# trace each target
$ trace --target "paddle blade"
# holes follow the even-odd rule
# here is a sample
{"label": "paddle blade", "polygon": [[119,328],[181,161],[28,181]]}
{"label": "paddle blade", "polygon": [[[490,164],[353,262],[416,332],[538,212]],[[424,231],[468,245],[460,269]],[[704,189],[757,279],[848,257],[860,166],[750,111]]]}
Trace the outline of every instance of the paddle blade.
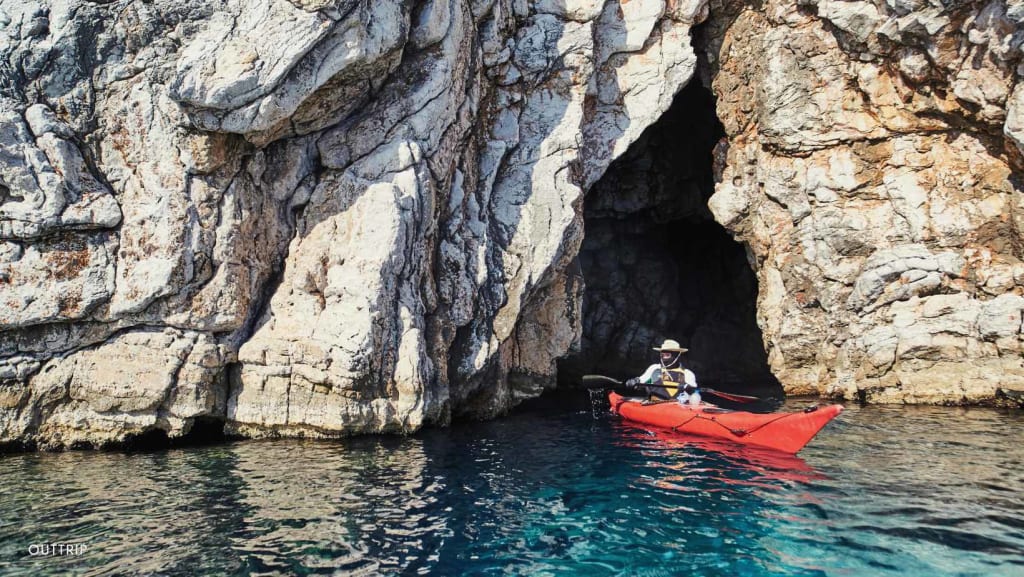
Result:
{"label": "paddle blade", "polygon": [[741,403],[746,403],[762,401],[762,399],[758,397],[728,393],[726,393],[707,388],[701,387],[699,391],[703,394],[710,394],[731,401]]}
{"label": "paddle blade", "polygon": [[584,375],[582,379],[583,380],[584,388],[591,389],[604,389],[622,385],[622,381],[617,380],[613,378],[601,375]]}

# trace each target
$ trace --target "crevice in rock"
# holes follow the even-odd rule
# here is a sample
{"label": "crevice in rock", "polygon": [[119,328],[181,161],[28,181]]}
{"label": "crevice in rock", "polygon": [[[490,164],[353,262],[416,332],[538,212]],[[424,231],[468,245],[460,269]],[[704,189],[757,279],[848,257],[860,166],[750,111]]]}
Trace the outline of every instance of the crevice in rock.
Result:
{"label": "crevice in rock", "polygon": [[23,200],[23,196],[17,193],[11,191],[11,189],[0,182],[0,205],[1,205],[9,201],[14,202],[19,202]]}
{"label": "crevice in rock", "polygon": [[587,193],[584,209],[586,235],[579,256],[585,283],[583,302],[583,332],[580,351],[558,363],[561,386],[576,386],[584,373],[599,373],[621,378],[638,375],[658,358],[652,348],[668,337],[690,349],[684,360],[703,385],[718,389],[781,396],[781,385],[771,373],[756,319],[757,281],[744,246],[734,241],[725,229],[715,221],[706,203],[714,192],[713,149],[725,134],[716,116],[714,95],[695,78],[678,94],[669,110],[634,143]]}
{"label": "crevice in rock", "polygon": [[[272,298],[284,283],[285,269],[292,243],[299,232],[299,226],[308,203],[308,196],[295,203],[295,194],[305,186],[310,191],[315,190],[324,177],[326,169],[316,151],[316,138],[314,138],[308,148],[307,154],[312,155],[312,163],[308,174],[299,180],[288,201],[279,209],[288,213],[284,221],[288,224],[288,229],[280,244],[276,249],[266,278],[262,279],[262,285],[256,289],[256,295],[251,301],[247,315],[241,327],[226,337],[226,344],[236,352],[258,331],[269,318]],[[233,396],[240,383],[241,363],[235,361],[224,365],[218,378],[223,384],[226,399],[222,419],[226,420],[228,410],[227,403]],[[238,174],[243,172],[249,159],[244,163]],[[223,420],[221,426],[223,436]],[[307,183],[308,178],[313,180]]]}
{"label": "crevice in rock", "polygon": [[38,447],[33,441],[6,441],[4,442],[0,442],[0,455],[14,454],[19,453],[36,451]]}
{"label": "crevice in rock", "polygon": [[[126,435],[123,440],[98,443],[82,440],[75,441],[66,446],[42,446],[47,450],[89,451],[93,450],[133,452],[142,451],[154,451],[175,448],[213,445],[227,442],[234,439],[225,433],[225,420],[219,417],[202,416],[194,419],[187,433],[178,437],[170,437],[163,428],[154,427],[140,433]],[[29,440],[0,442],[0,455],[33,452],[41,448],[35,440]]]}
{"label": "crevice in rock", "polygon": [[126,436],[123,442],[104,445],[104,449],[132,451],[160,450],[170,448],[199,446],[215,444],[224,442],[227,438],[224,431],[225,421],[220,417],[204,416],[195,418],[187,433],[179,437],[169,437],[166,431],[160,428],[153,428],[142,433]]}

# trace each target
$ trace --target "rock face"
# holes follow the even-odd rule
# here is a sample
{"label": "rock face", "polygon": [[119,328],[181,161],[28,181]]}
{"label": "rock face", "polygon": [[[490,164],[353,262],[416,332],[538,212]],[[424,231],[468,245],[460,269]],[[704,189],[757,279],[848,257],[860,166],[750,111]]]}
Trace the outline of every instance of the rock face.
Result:
{"label": "rock face", "polygon": [[0,4],[0,52],[5,63],[0,103],[0,442],[20,441],[50,447],[105,442],[155,430],[182,436],[200,417],[224,418],[229,431],[255,436],[280,434],[320,436],[413,429],[459,416],[489,417],[555,384],[555,361],[579,340],[582,283],[575,260],[582,239],[582,194],[667,106],[696,71],[690,30],[707,16],[706,3],[656,0],[543,2],[455,0],[394,1],[308,0],[114,2],[3,0]]}
{"label": "rock face", "polygon": [[[701,78],[714,90],[726,137],[716,149],[718,183],[710,213],[745,245],[758,281],[757,314],[771,369],[787,389],[887,401],[983,401],[1024,386],[1021,335],[1024,203],[1018,184],[1024,142],[1024,93],[1018,84],[1023,7],[1017,3],[815,2],[711,5],[702,0],[442,0],[0,1],[0,328],[0,443],[15,441],[53,447],[106,442],[156,430],[182,436],[200,419],[222,419],[230,432],[253,436],[408,431],[457,416],[488,417],[555,385],[556,360],[577,348],[582,328],[584,191],[602,189],[601,176],[666,110],[699,68],[692,36],[707,62]],[[709,224],[706,207],[690,207]]]}
{"label": "rock face", "polygon": [[1024,388],[1024,235],[1024,194],[1021,189],[1022,127],[1020,116],[1024,5],[1018,2],[847,2],[804,0],[797,2],[771,1],[756,10],[738,3],[714,4],[702,38],[709,65],[704,76],[712,82],[728,140],[721,145],[725,161],[710,206],[715,215],[754,254],[759,286],[758,314],[772,369],[789,392],[821,393],[876,402],[969,403],[1018,396]]}

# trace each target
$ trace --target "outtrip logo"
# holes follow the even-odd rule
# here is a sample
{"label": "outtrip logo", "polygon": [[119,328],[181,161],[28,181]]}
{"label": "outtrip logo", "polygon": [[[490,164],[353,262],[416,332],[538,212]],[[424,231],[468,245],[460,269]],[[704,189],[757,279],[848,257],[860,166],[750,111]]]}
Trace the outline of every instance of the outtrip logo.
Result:
{"label": "outtrip logo", "polygon": [[65,556],[79,556],[85,553],[87,549],[87,545],[83,543],[41,543],[28,545],[28,554],[32,557]]}

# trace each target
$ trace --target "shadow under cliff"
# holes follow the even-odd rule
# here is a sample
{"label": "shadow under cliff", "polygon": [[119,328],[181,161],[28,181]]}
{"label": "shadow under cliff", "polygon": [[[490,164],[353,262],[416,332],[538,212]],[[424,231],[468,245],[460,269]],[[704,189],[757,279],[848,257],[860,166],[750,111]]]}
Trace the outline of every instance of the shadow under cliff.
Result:
{"label": "shadow under cliff", "polygon": [[744,249],[713,218],[706,203],[714,192],[713,149],[725,134],[716,116],[714,95],[695,77],[677,96],[670,109],[612,166],[587,193],[584,211],[586,234],[579,256],[585,283],[583,303],[583,335],[579,352],[559,362],[559,382],[564,387],[578,386],[582,374],[597,373],[623,378],[639,374],[658,358],[652,348],[668,337],[689,348],[683,363],[696,372],[699,383],[724,390],[781,397],[781,386],[769,370],[760,331],[756,323],[757,281]]}

